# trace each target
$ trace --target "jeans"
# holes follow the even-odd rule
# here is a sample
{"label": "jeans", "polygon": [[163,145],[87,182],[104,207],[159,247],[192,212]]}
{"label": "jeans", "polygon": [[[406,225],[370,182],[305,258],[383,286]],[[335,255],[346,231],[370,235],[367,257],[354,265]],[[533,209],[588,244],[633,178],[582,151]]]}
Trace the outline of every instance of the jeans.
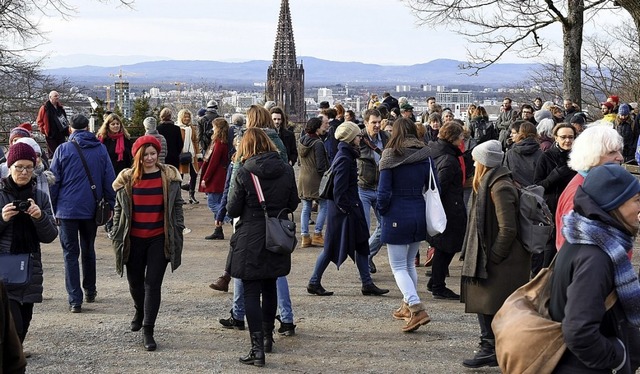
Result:
{"label": "jeans", "polygon": [[[327,255],[325,250],[323,249],[319,255],[316,262],[313,273],[308,283],[317,285],[321,283],[321,279],[324,272],[328,266],[331,261]],[[361,281],[363,286],[368,285],[373,283],[370,273],[368,262],[368,257],[360,255],[356,251],[355,256],[355,260],[359,273]]]}
{"label": "jeans", "polygon": [[143,326],[154,326],[160,306],[162,285],[164,276],[168,262],[164,253],[164,234],[149,238],[143,238],[131,237],[130,255],[126,264],[127,279],[129,284],[129,289],[134,302],[135,309],[140,312],[143,312]]}
{"label": "jeans", "polygon": [[[246,306],[248,327],[251,333],[263,331],[263,324],[268,325],[272,328],[274,324],[277,306],[276,287],[276,279],[263,279],[261,280],[243,280],[244,291],[244,301]],[[262,296],[262,304],[261,301],[261,294]]]}
{"label": "jeans", "polygon": [[383,244],[380,240],[381,232],[381,217],[376,208],[377,202],[377,194],[375,190],[363,189],[359,187],[358,188],[359,197],[363,205],[368,230],[371,224],[370,220],[370,211],[373,207],[377,222],[377,225],[374,231],[369,238],[369,243],[370,251],[369,260],[372,260],[375,255],[377,255]]}
{"label": "jeans", "polygon": [[[294,319],[287,278],[285,276],[277,278],[276,282],[277,296],[277,300],[281,321],[284,323],[293,323]],[[244,320],[245,314],[244,291],[243,281],[239,279],[234,278],[234,288],[232,314],[233,318],[237,320]]]}
{"label": "jeans", "polygon": [[73,306],[78,306],[82,305],[83,299],[83,292],[81,288],[79,262],[80,254],[83,275],[82,286],[87,295],[95,295],[96,291],[96,258],[94,245],[97,230],[97,226],[94,219],[60,219],[59,234],[60,241],[63,251],[65,267],[65,284],[68,295],[68,303]]}
{"label": "jeans", "polygon": [[[309,222],[311,215],[311,209],[313,201],[314,200],[310,200],[302,199],[301,222],[301,234],[305,235],[309,235]],[[323,199],[318,199],[318,213],[315,226],[314,233],[321,233],[324,226],[325,221],[327,212],[327,201]]]}
{"label": "jeans", "polygon": [[214,221],[217,214],[217,213],[221,208],[221,202],[223,193],[208,193],[206,194],[207,198],[207,203],[208,207],[213,214],[214,216]]}
{"label": "jeans", "polygon": [[414,259],[419,250],[420,242],[405,244],[387,244],[387,248],[390,265],[397,285],[403,295],[403,300],[409,305],[414,305],[420,303],[420,299],[417,293],[418,276],[416,271]]}

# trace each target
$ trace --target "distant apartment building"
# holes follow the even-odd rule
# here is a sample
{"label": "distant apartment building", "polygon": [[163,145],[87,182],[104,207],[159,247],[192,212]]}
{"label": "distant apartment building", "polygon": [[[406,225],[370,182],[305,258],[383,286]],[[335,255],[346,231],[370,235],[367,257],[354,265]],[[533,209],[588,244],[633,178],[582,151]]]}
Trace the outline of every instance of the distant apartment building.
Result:
{"label": "distant apartment building", "polygon": [[446,92],[436,92],[436,102],[444,108],[450,108],[455,114],[457,118],[464,112],[465,112],[470,104],[473,103],[473,93],[470,91],[460,91],[456,89]]}
{"label": "distant apartment building", "polygon": [[433,91],[433,86],[429,84],[423,84],[425,85],[421,85],[421,90],[424,92],[429,92]]}
{"label": "distant apartment building", "polygon": [[120,109],[124,118],[129,119],[131,118],[131,102],[129,82],[120,81],[122,82],[115,82],[115,90],[116,104]]}
{"label": "distant apartment building", "polygon": [[331,89],[327,88],[319,88],[318,91],[318,102],[327,101],[331,105],[333,105],[334,100],[333,96],[333,92]]}
{"label": "distant apartment building", "polygon": [[397,93],[404,92],[410,92],[411,90],[411,86],[409,85],[396,85],[396,91]]}
{"label": "distant apartment building", "polygon": [[157,98],[160,97],[160,89],[156,87],[153,87],[149,89],[149,96],[153,98]]}

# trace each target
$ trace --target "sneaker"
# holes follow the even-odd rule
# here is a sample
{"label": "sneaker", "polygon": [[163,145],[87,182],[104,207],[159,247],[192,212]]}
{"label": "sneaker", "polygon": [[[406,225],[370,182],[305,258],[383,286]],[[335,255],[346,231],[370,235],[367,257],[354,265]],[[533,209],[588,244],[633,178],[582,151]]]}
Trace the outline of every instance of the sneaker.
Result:
{"label": "sneaker", "polygon": [[81,313],[82,309],[81,310],[81,305],[70,305],[69,309],[71,313]]}
{"label": "sneaker", "polygon": [[85,297],[85,302],[90,303],[96,302],[95,301],[96,297],[96,294],[92,294],[92,295],[87,294]]}
{"label": "sneaker", "polygon": [[460,300],[460,295],[457,294],[453,291],[445,287],[443,290],[433,291],[432,294],[434,299],[451,300]]}
{"label": "sneaker", "polygon": [[293,336],[295,335],[295,331],[296,325],[292,323],[289,323],[281,322],[280,327],[277,331],[280,335],[285,336]]}

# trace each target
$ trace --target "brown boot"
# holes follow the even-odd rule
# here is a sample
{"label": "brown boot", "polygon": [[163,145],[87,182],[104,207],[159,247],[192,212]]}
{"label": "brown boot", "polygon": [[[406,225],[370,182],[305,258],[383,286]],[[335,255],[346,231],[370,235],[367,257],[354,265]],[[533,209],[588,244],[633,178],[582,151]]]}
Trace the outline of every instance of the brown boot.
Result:
{"label": "brown boot", "polygon": [[402,329],[403,332],[411,332],[417,330],[421,325],[425,325],[430,322],[430,318],[426,311],[424,306],[421,302],[417,304],[411,305],[408,308],[411,313],[411,317],[407,323]]}
{"label": "brown boot", "polygon": [[319,233],[315,233],[313,234],[311,242],[312,242],[312,245],[317,246],[323,247],[324,245],[324,239],[322,234],[321,232]]}
{"label": "brown boot", "polygon": [[211,284],[208,286],[212,289],[224,292],[228,292],[228,288],[231,278],[229,274],[225,272],[223,275],[218,278]]}
{"label": "brown boot", "polygon": [[301,238],[301,240],[302,238],[300,247],[303,248],[311,247],[312,245],[312,240],[310,235],[306,234],[302,234]]}
{"label": "brown boot", "polygon": [[411,318],[411,313],[409,310],[408,305],[407,303],[403,301],[401,307],[393,312],[392,315],[394,319],[398,320],[402,320],[409,321]]}

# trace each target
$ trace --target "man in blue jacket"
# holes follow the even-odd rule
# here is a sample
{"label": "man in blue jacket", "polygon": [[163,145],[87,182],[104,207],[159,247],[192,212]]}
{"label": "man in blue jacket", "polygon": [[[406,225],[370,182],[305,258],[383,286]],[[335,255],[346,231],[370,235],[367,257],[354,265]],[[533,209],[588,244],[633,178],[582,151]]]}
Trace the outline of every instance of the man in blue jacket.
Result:
{"label": "man in blue jacket", "polygon": [[82,253],[83,285],[86,302],[94,302],[96,295],[96,258],[94,246],[97,229],[95,220],[96,202],[82,161],[74,142],[79,145],[92,177],[98,200],[104,196],[112,208],[115,202],[115,193],[111,185],[116,177],[106,149],[93,133],[87,130],[89,122],[85,116],[78,114],[71,118],[71,134],[68,142],[61,144],[54,153],[50,168],[56,178],[55,184],[51,187],[51,199],[55,216],[59,224],[60,240],[63,251],[65,266],[65,281],[71,313],[80,313],[83,300],[83,293],[80,280],[79,257]]}

